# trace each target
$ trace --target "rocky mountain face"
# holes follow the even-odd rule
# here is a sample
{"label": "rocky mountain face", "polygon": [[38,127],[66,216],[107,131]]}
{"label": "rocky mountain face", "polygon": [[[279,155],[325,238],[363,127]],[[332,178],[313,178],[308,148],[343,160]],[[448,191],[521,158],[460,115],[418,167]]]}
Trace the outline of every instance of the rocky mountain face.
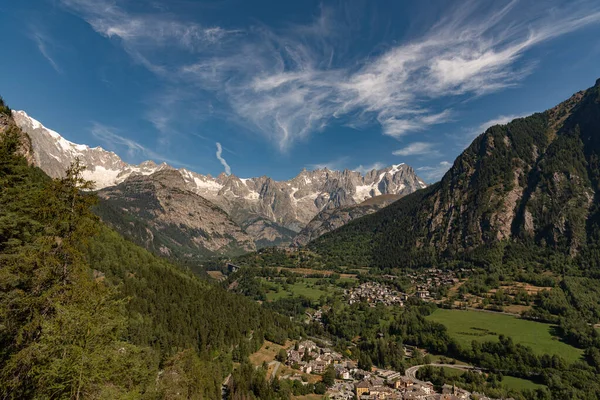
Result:
{"label": "rocky mountain face", "polygon": [[95,188],[100,189],[120,183],[132,175],[148,175],[166,168],[171,168],[166,164],[157,165],[153,161],[148,161],[136,166],[125,163],[113,152],[106,151],[100,147],[91,148],[87,146],[73,143],[65,139],[58,133],[45,127],[38,121],[30,117],[23,111],[12,111],[13,118],[18,126],[30,136],[34,155],[34,163],[52,178],[63,177],[66,169],[75,158],[79,157],[81,163],[87,168],[84,172],[84,178],[95,182]]}
{"label": "rocky mountain face", "polygon": [[313,242],[312,247],[320,252],[340,255],[343,248],[361,248],[361,254],[354,254],[354,258],[361,258],[367,263],[382,266],[396,266],[400,263],[413,264],[424,264],[438,257],[472,253],[483,247],[490,248],[499,243],[514,242],[560,251],[573,256],[586,249],[597,246],[600,235],[600,115],[600,79],[593,88],[576,93],[568,100],[545,112],[514,120],[506,125],[493,126],[480,136],[459,156],[440,182],[424,190],[405,197],[379,212],[353,222],[340,229]]}
{"label": "rocky mountain face", "polygon": [[[404,164],[399,164],[380,170],[374,170],[363,176],[359,172],[347,170],[337,171],[322,169],[311,171],[303,170],[299,175],[288,181],[276,181],[268,177],[242,179],[235,176],[222,174],[215,178],[204,176],[185,170],[180,170],[190,188],[221,207],[237,222],[249,231],[255,230],[262,233],[261,227],[268,221],[286,230],[279,233],[279,239],[288,234],[288,240],[308,224],[319,212],[345,206],[360,204],[365,200],[383,194],[394,194],[405,195],[426,186],[416,175],[412,168]],[[276,239],[277,232],[273,232],[272,238]]]}
{"label": "rocky mountain face", "polygon": [[318,213],[293,239],[292,244],[295,247],[305,246],[311,241],[325,234],[341,227],[353,220],[373,213],[401,198],[403,195],[386,194],[377,196],[367,200],[359,204],[334,208],[327,208]]}
{"label": "rocky mountain face", "polygon": [[299,175],[288,181],[277,181],[265,176],[247,179],[224,174],[214,177],[183,169],[175,169],[164,163],[159,165],[149,161],[136,165],[127,164],[114,153],[98,147],[94,148],[70,142],[57,133],[45,127],[22,111],[13,111],[13,117],[22,130],[30,136],[36,165],[53,177],[60,177],[71,162],[78,156],[86,169],[84,177],[96,182],[96,189],[103,189],[123,183],[130,178],[151,175],[160,171],[173,171],[181,176],[186,189],[202,197],[225,211],[236,224],[252,236],[259,247],[289,243],[320,212],[359,204],[368,199],[385,194],[405,195],[427,186],[410,167],[404,164],[395,165],[379,170],[373,170],[364,175],[353,170],[333,171],[326,169],[310,171],[303,170]]}
{"label": "rocky mountain face", "polygon": [[245,232],[222,210],[210,202],[188,189],[180,173],[171,169],[165,169],[149,175],[134,175],[118,185],[105,188],[98,192],[100,202],[96,208],[97,213],[103,221],[132,240],[156,253],[184,260],[200,259],[216,255],[224,255],[229,256],[242,254],[256,249],[253,239]]}

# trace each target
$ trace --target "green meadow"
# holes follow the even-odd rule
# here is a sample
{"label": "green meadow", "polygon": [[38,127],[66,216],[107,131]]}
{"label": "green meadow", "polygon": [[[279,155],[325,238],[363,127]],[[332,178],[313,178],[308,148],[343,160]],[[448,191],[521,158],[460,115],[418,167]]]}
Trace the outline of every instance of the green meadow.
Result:
{"label": "green meadow", "polygon": [[522,391],[520,390],[534,390],[546,387],[545,385],[542,385],[526,379],[523,379],[510,376],[504,376],[501,382],[503,386],[509,389]]}
{"label": "green meadow", "polygon": [[277,285],[280,289],[277,291],[269,290],[266,295],[268,301],[272,301],[287,297],[303,296],[313,300],[317,300],[322,296],[330,293],[322,286],[316,286],[315,283],[318,280],[315,278],[301,278],[296,283],[287,285],[287,291],[281,284],[271,283]]}
{"label": "green meadow", "polygon": [[555,354],[570,362],[578,361],[584,353],[580,350],[560,341],[552,335],[552,325],[530,321],[499,313],[459,310],[438,309],[426,318],[445,325],[450,335],[462,346],[468,347],[473,340],[482,341],[497,341],[500,334],[511,337],[513,341],[532,348],[536,354]]}

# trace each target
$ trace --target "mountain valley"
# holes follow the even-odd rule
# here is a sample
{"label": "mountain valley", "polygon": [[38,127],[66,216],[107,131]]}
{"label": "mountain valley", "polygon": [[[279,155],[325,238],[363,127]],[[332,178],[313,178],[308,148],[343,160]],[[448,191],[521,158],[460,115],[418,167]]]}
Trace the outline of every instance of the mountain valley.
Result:
{"label": "mountain valley", "polygon": [[[326,168],[312,171],[302,170],[299,175],[288,181],[276,181],[266,176],[255,178],[241,178],[223,173],[216,177],[202,175],[184,168],[176,169],[165,163],[159,164],[149,161],[136,165],[127,164],[116,154],[97,147],[93,148],[71,142],[21,111],[12,111],[15,122],[31,139],[35,165],[54,178],[62,177],[72,161],[78,158],[85,167],[84,178],[93,181],[100,195],[99,215],[115,228],[136,242],[161,255],[178,254],[178,258],[199,259],[216,255],[230,256],[259,247],[307,243],[307,238],[312,239],[374,209],[360,206],[364,201],[382,196],[386,199],[383,204],[427,186],[410,166],[400,164],[362,174],[353,170],[331,171]],[[168,185],[180,191],[187,191],[187,195],[166,207],[156,191]],[[354,209],[331,224],[319,224],[312,233],[316,221],[344,207]],[[152,204],[161,208],[160,215],[170,223],[157,231],[154,211],[144,210],[144,206]],[[146,185],[144,191],[147,203],[139,204],[142,194],[130,192],[140,190],[142,184]],[[194,209],[194,204],[205,204],[183,219],[183,209]],[[221,220],[229,221],[216,233],[214,223]]]}

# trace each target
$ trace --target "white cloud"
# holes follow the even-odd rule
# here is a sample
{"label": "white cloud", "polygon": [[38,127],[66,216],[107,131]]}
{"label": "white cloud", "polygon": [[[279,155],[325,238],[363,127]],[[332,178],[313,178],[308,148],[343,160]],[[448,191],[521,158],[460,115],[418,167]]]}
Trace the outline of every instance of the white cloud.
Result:
{"label": "white cloud", "polygon": [[[204,85],[207,79],[213,86],[225,78],[227,82],[224,91],[234,110],[240,117],[252,123],[257,130],[278,142],[281,150],[286,150],[296,141],[324,128],[335,118],[345,118],[367,123],[374,120],[380,123],[384,134],[397,137],[448,121],[451,110],[430,110],[420,106],[424,102],[455,95],[480,95],[515,85],[532,70],[530,65],[516,66],[526,50],[543,41],[600,20],[600,11],[597,7],[586,15],[580,6],[559,12],[530,14],[530,19],[512,12],[516,2],[504,8],[493,9],[483,16],[464,6],[449,15],[424,35],[408,43],[390,49],[379,56],[368,59],[358,68],[349,67],[333,69],[323,68],[321,54],[312,51],[301,38],[279,37],[269,32],[264,34],[259,44],[248,43],[241,54],[202,62],[202,73],[188,77]],[[551,29],[555,24],[561,26],[557,33]]]}
{"label": "white cloud", "polygon": [[479,125],[478,129],[479,133],[483,133],[489,128],[496,125],[505,125],[514,120],[515,119],[522,118],[530,114],[523,114],[519,115],[501,115],[497,117],[490,120],[486,121]]}
{"label": "white cloud", "polygon": [[510,122],[515,119],[526,117],[532,113],[525,113],[520,115],[500,115],[496,117],[486,121],[476,126],[471,128],[465,129],[463,133],[458,134],[454,134],[448,135],[454,138],[457,142],[465,148],[469,146],[475,137],[476,137],[483,133],[489,128],[496,125],[504,125]]}
{"label": "white cloud", "polygon": [[125,148],[129,157],[134,157],[140,153],[146,155],[151,151],[135,141],[122,136],[116,133],[114,128],[109,127],[99,123],[94,123],[91,132],[94,136],[104,142],[110,150],[116,146]]}
{"label": "white cloud", "polygon": [[49,47],[53,46],[52,40],[47,36],[42,33],[36,29],[32,27],[30,36],[35,43],[38,49],[41,54],[50,64],[55,71],[61,74],[63,72],[59,65],[54,60],[50,53]]}
{"label": "white cloud", "polygon": [[216,142],[217,151],[216,152],[216,156],[223,166],[225,170],[226,175],[231,175],[231,169],[227,162],[222,156],[222,147],[220,143]]}
{"label": "white cloud", "polygon": [[433,166],[426,166],[415,169],[418,171],[418,175],[428,182],[433,182],[437,181],[442,178],[445,173],[449,170],[452,165],[449,161],[443,161],[438,164]]}
{"label": "white cloud", "polygon": [[362,173],[360,174],[365,174],[373,170],[379,170],[385,168],[386,164],[379,162],[375,162],[374,164],[368,165],[362,166],[364,165],[360,165],[353,169],[353,170]]}
{"label": "white cloud", "polygon": [[109,38],[118,38],[124,48],[134,60],[158,75],[168,78],[169,71],[176,66],[176,62],[169,64],[171,57],[165,57],[156,50],[168,52],[183,51],[190,53],[198,53],[218,43],[227,36],[236,32],[227,30],[214,26],[205,27],[193,22],[185,22],[159,9],[154,13],[132,13],[119,6],[119,1],[111,0],[59,0],[61,4],[81,16],[98,33]]}
{"label": "white cloud", "polygon": [[431,156],[435,156],[439,155],[439,151],[434,149],[438,145],[434,143],[420,142],[414,142],[403,148],[392,152],[393,155],[406,156],[427,155]]}
{"label": "white cloud", "polygon": [[[535,2],[527,3],[514,0],[509,3],[469,1],[451,4],[438,22],[409,40],[383,50],[343,64],[336,58],[337,51],[349,46],[347,33],[337,19],[342,13],[336,13],[325,7],[313,24],[272,31],[262,26],[251,27],[243,33],[181,21],[166,13],[150,14],[131,13],[106,0],[61,0],[63,4],[82,16],[99,33],[108,37],[118,37],[126,51],[137,61],[167,81],[185,87],[196,85],[198,92],[210,91],[230,107],[234,119],[245,127],[260,133],[286,152],[295,142],[323,129],[336,120],[351,126],[379,123],[384,134],[397,138],[449,120],[452,111],[437,101],[454,96],[479,96],[516,85],[533,70],[535,63],[524,60],[524,53],[540,43],[600,21],[600,3],[589,0],[579,0],[560,5],[550,2],[541,7]],[[181,64],[181,57],[164,57],[176,51],[197,55],[196,62]]]}

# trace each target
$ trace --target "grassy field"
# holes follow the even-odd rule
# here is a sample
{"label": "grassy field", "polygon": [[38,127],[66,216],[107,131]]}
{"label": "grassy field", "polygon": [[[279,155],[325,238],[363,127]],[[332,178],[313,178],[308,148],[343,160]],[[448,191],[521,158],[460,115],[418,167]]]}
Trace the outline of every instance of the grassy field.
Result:
{"label": "grassy field", "polygon": [[310,299],[315,300],[319,299],[322,295],[326,295],[331,292],[329,292],[321,288],[315,287],[309,287],[318,279],[314,278],[305,278],[289,286],[287,291],[283,289],[283,286],[280,286],[279,292],[271,291],[267,292],[266,295],[268,301],[273,301],[285,297],[300,296],[304,296]]}
{"label": "grassy field", "polygon": [[463,374],[464,372],[463,370],[455,369],[457,368],[445,367],[437,367],[443,369],[446,377],[450,377],[459,376]]}
{"label": "grassy field", "polygon": [[220,271],[207,271],[207,274],[212,278],[219,281],[226,279],[225,275]]}
{"label": "grassy field", "polygon": [[284,347],[278,344],[265,340],[262,346],[258,351],[254,353],[249,356],[249,360],[253,365],[260,366],[264,362],[268,363],[274,360],[279,351],[283,348],[291,347],[291,342],[288,341]]}
{"label": "grassy field", "polygon": [[504,376],[502,380],[502,385],[508,389],[519,390],[534,390],[545,387],[544,385],[538,384],[529,380],[508,376]]}
{"label": "grassy field", "polygon": [[552,325],[525,320],[497,313],[457,310],[439,309],[426,318],[440,323],[446,326],[450,335],[456,339],[463,346],[469,346],[473,340],[482,341],[491,341],[496,340],[500,334],[511,337],[515,343],[519,343],[530,347],[538,354],[556,354],[568,361],[573,362],[580,359],[582,355],[582,351],[560,341],[551,335]]}
{"label": "grassy field", "polygon": [[431,363],[449,364],[451,363],[457,365],[468,365],[467,363],[441,355],[437,355],[429,353],[430,354],[428,354],[431,359]]}

